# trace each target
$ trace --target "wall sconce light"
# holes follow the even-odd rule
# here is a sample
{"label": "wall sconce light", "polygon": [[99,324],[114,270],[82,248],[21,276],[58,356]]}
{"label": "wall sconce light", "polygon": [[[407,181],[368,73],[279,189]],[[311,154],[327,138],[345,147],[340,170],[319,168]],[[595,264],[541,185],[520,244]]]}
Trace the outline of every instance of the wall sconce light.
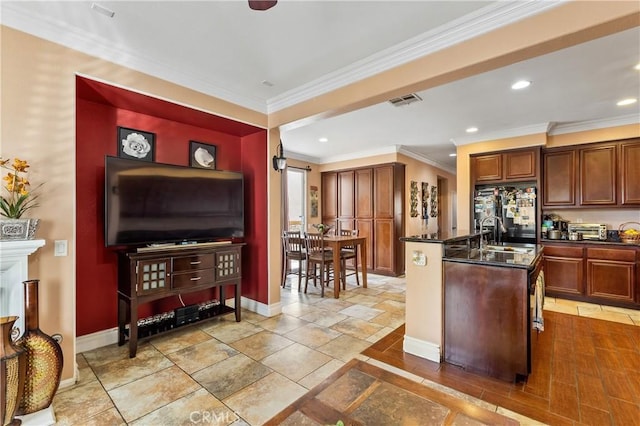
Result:
{"label": "wall sconce light", "polygon": [[280,172],[285,169],[286,165],[286,159],[283,154],[283,150],[282,143],[281,140],[277,148],[277,155],[274,155],[272,160],[273,162],[273,166],[274,170]]}

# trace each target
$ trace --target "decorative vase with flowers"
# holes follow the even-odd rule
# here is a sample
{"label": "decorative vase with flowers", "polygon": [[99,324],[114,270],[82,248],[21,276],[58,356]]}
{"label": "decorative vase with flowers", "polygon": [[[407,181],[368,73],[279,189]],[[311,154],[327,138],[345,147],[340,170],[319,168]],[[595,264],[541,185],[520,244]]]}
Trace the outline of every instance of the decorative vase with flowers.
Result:
{"label": "decorative vase with flowers", "polygon": [[3,189],[6,191],[0,197],[0,231],[0,240],[22,240],[33,239],[39,223],[39,219],[23,218],[22,216],[31,209],[37,206],[37,196],[31,188],[31,184],[27,178],[28,170],[30,166],[27,161],[18,158],[14,158],[12,163],[10,159],[4,159],[0,156],[0,166],[4,169],[8,170],[6,174],[3,178]]}

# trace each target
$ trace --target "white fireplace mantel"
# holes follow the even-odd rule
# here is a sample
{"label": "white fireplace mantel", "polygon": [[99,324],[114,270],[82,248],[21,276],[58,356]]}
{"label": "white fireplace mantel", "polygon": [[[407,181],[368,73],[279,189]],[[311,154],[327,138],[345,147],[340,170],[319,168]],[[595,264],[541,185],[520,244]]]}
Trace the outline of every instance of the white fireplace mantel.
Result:
{"label": "white fireplace mantel", "polygon": [[45,245],[45,240],[40,239],[36,240],[4,240],[0,241],[0,316],[6,316],[15,315],[19,317],[15,325],[22,334],[25,330],[24,319],[25,314],[24,309],[24,290],[22,282],[28,279],[28,256],[30,255]]}

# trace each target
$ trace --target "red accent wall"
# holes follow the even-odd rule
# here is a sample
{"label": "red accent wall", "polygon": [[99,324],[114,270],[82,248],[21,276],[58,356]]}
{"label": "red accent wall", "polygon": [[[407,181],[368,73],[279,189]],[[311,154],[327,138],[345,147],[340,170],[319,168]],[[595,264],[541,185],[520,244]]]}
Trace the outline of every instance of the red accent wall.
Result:
{"label": "red accent wall", "polygon": [[[254,133],[246,135],[248,126],[225,119],[224,131],[242,129],[241,134],[231,134],[208,128],[201,111],[194,111],[194,120],[185,120],[188,115],[184,107],[141,95],[115,88],[111,92],[105,84],[88,81],[99,86],[103,96],[89,96],[92,92],[86,88],[88,80],[78,77],[78,95],[76,102],[76,218],[77,229],[76,250],[76,294],[77,336],[117,327],[117,257],[114,249],[104,247],[103,195],[105,155],[117,156],[117,126],[127,127],[155,133],[156,151],[155,162],[188,166],[189,140],[195,140],[216,145],[217,169],[241,171],[245,174],[245,246],[243,250],[243,275],[242,292],[244,296],[266,303],[268,286],[266,253],[267,249],[266,226],[267,217],[266,180],[267,135],[264,129],[254,128]],[[181,305],[176,296],[160,301],[139,307],[139,317],[170,310]],[[213,298],[215,289],[202,292],[183,295],[185,304],[195,303]],[[146,103],[155,107],[146,109],[158,113],[158,102],[164,102],[167,106],[162,110],[163,118],[143,113]],[[122,94],[128,105],[137,100],[135,111],[118,106],[118,94]],[[211,122],[219,126],[221,118],[216,116]]]}

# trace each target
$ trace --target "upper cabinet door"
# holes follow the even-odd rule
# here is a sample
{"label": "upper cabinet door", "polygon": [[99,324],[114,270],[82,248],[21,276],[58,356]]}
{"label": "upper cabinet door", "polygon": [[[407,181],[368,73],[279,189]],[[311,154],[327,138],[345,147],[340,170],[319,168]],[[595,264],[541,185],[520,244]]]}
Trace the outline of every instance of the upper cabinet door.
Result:
{"label": "upper cabinet door", "polygon": [[640,140],[637,139],[631,142],[626,142],[621,144],[620,174],[621,182],[621,205],[640,205]]}
{"label": "upper cabinet door", "polygon": [[357,169],[355,172],[355,209],[356,217],[360,219],[368,219],[373,218],[373,169]]}
{"label": "upper cabinet door", "polygon": [[548,152],[543,154],[543,183],[544,187],[543,206],[575,206],[576,154],[575,150],[567,150],[569,151]]}
{"label": "upper cabinet door", "polygon": [[536,179],[536,156],[537,152],[535,150],[531,151],[521,151],[505,153],[505,180],[517,180]]}
{"label": "upper cabinet door", "polygon": [[392,219],[394,216],[394,170],[392,165],[374,168],[374,185],[375,189],[374,208],[374,214],[376,219]]}
{"label": "upper cabinet door", "polygon": [[617,145],[606,145],[580,149],[580,205],[616,205],[616,177]]}
{"label": "upper cabinet door", "polygon": [[502,154],[492,154],[488,155],[478,156],[474,158],[474,170],[473,172],[476,182],[495,181],[503,180],[503,175]]}
{"label": "upper cabinet door", "polygon": [[338,218],[355,218],[354,200],[355,198],[354,190],[354,170],[339,172],[338,175]]}
{"label": "upper cabinet door", "polygon": [[322,174],[322,198],[321,202],[322,208],[322,215],[323,221],[326,219],[335,219],[337,216],[337,172],[327,172]]}

